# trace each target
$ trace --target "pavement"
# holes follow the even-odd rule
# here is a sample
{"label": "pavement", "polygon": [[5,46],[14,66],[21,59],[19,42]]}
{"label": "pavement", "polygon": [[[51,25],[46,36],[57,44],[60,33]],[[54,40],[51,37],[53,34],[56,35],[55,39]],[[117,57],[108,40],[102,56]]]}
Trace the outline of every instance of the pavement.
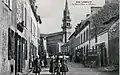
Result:
{"label": "pavement", "polygon": [[42,70],[40,74],[41,75],[51,75],[51,73],[49,71],[49,67],[45,68],[42,68]]}
{"label": "pavement", "polygon": [[[41,75],[51,75],[51,73],[49,71],[49,67],[44,68],[46,67],[42,68],[40,74]],[[32,71],[27,75],[35,75],[35,73],[32,73]]]}
{"label": "pavement", "polygon": [[69,68],[69,73],[68,71],[67,75],[98,75],[98,74],[94,69],[83,67],[85,66],[79,63],[72,63],[68,62],[67,64]]}
{"label": "pavement", "polygon": [[112,66],[107,66],[103,67],[97,68],[99,71],[104,72],[113,72],[118,71],[118,69]]}
{"label": "pavement", "polygon": [[[72,63],[74,62],[70,63],[72,62],[67,62],[67,67],[68,65],[69,71],[65,74],[68,75],[119,75],[119,72],[106,72],[104,71],[105,67],[97,68],[93,68],[83,67],[85,66],[79,63]],[[40,74],[41,75],[51,75],[51,73],[49,71],[49,67],[45,67],[47,68],[42,68],[42,70]],[[35,74],[31,72],[27,75],[35,75]]]}

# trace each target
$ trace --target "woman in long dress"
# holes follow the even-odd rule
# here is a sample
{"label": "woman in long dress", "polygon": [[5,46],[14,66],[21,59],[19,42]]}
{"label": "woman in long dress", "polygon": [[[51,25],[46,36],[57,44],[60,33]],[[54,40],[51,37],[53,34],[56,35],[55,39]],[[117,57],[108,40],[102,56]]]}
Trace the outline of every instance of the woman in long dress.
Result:
{"label": "woman in long dress", "polygon": [[36,74],[40,75],[41,69],[40,60],[37,56],[36,58],[33,62],[34,66],[33,73],[35,73],[35,75],[38,75]]}

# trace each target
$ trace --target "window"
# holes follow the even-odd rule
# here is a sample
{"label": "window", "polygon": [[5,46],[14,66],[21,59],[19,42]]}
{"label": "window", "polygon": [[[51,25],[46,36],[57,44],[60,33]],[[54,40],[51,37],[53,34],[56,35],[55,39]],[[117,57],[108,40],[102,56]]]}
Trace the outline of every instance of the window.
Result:
{"label": "window", "polygon": [[68,17],[67,15],[67,19],[70,19],[69,15]]}
{"label": "window", "polygon": [[27,41],[25,41],[25,55],[24,59],[27,60]]}
{"label": "window", "polygon": [[84,32],[84,43],[85,41],[85,30]]}
{"label": "window", "polygon": [[31,34],[32,32],[32,17],[31,19]]}
{"label": "window", "polygon": [[80,45],[81,43],[81,35],[80,37]]}
{"label": "window", "polygon": [[67,23],[67,26],[70,26],[70,23]]}
{"label": "window", "polygon": [[85,50],[86,50],[84,45],[84,55],[85,53],[86,55],[86,51]]}
{"label": "window", "polygon": [[25,28],[27,24],[27,9],[25,7]]}
{"label": "window", "polygon": [[9,27],[8,32],[8,60],[14,59],[14,33]]}
{"label": "window", "polygon": [[35,34],[36,28],[34,23],[34,29],[33,27],[34,32],[33,34],[35,37]]}
{"label": "window", "polygon": [[92,46],[92,52],[94,52],[94,46]]}
{"label": "window", "polygon": [[86,50],[86,54],[88,57],[88,45],[87,43]]}
{"label": "window", "polygon": [[82,42],[82,33],[81,35],[81,44]]}
{"label": "window", "polygon": [[88,28],[86,31],[86,40],[88,40]]}

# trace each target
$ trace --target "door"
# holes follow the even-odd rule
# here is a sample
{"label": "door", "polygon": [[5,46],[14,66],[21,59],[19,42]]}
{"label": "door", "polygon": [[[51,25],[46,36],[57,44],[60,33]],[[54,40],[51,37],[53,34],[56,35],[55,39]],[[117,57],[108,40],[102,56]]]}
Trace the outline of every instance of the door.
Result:
{"label": "door", "polygon": [[106,65],[107,63],[107,57],[106,52],[105,43],[101,43],[97,45],[98,47],[97,48],[99,49],[97,49],[99,53],[99,57],[98,55],[99,60],[99,64],[102,66]]}
{"label": "door", "polygon": [[21,36],[19,36],[16,32],[15,37],[15,75],[17,75],[18,72],[22,72],[23,64],[23,49],[22,40]]}

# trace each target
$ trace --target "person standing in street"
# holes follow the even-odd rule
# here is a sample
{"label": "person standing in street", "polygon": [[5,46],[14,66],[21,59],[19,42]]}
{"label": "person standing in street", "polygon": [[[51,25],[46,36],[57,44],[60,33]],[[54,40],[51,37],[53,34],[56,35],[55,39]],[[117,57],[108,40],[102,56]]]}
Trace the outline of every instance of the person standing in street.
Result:
{"label": "person standing in street", "polygon": [[48,66],[47,65],[47,59],[45,55],[44,57],[44,67]]}
{"label": "person standing in street", "polygon": [[61,64],[60,71],[61,73],[62,71],[62,75],[66,75],[66,72],[68,72],[68,66],[66,64],[64,56],[63,57]]}
{"label": "person standing in street", "polygon": [[34,69],[33,67],[33,73],[35,73],[35,75],[40,75],[41,69],[40,60],[37,56],[33,62],[34,66],[33,65]]}
{"label": "person standing in street", "polygon": [[70,55],[70,62],[72,62],[72,55]]}
{"label": "person standing in street", "polygon": [[50,62],[50,65],[49,72],[53,74],[54,73],[54,69],[53,58],[52,58]]}

